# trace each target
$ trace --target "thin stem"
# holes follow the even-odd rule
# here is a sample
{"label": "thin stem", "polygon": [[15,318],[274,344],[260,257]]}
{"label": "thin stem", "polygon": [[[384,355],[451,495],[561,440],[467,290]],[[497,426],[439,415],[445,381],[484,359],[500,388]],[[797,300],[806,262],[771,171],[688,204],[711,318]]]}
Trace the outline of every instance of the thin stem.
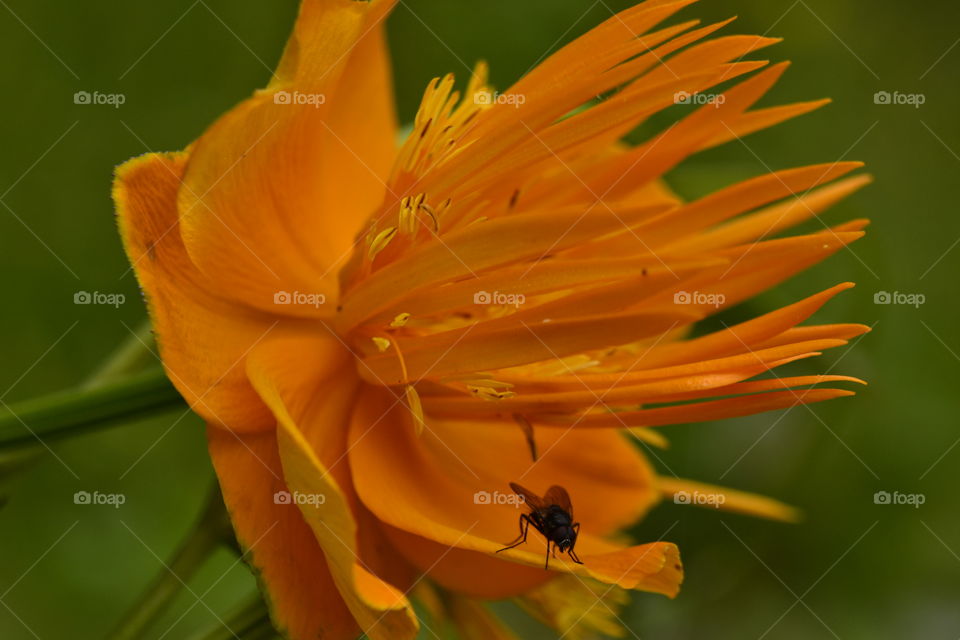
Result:
{"label": "thin stem", "polygon": [[93,388],[109,382],[115,381],[130,374],[143,369],[157,359],[154,349],[155,345],[151,324],[148,319],[142,323],[97,369],[83,384],[83,388]]}
{"label": "thin stem", "polygon": [[161,369],[153,369],[119,381],[105,383],[94,388],[82,388],[52,394],[3,407],[0,411],[0,453],[21,447],[29,447],[42,438],[45,442],[167,410],[186,408],[184,402]]}
{"label": "thin stem", "polygon": [[[151,323],[147,320],[120,345],[83,384],[78,390],[98,388],[108,383],[117,381],[126,376],[142,370],[157,357],[153,350],[154,344]],[[43,455],[44,450],[39,441],[39,435],[31,437],[27,443],[7,445],[3,439],[4,427],[0,427],[0,483],[4,483]],[[0,411],[0,425],[4,419],[15,422],[12,432],[28,427],[32,421],[29,403],[24,403],[11,408],[5,405],[6,412]],[[0,509],[4,504],[0,500]],[[43,399],[34,401],[39,403]]]}
{"label": "thin stem", "polygon": [[261,597],[258,595],[225,617],[225,622],[218,624],[214,627],[192,636],[191,640],[234,640],[238,638],[245,640],[264,640],[277,637],[277,633],[270,621],[266,606]]}
{"label": "thin stem", "polygon": [[206,561],[213,551],[233,534],[219,491],[219,487],[215,486],[209,495],[205,508],[190,533],[141,597],[114,631],[109,640],[137,640],[143,637],[145,631],[166,609],[182,587]]}

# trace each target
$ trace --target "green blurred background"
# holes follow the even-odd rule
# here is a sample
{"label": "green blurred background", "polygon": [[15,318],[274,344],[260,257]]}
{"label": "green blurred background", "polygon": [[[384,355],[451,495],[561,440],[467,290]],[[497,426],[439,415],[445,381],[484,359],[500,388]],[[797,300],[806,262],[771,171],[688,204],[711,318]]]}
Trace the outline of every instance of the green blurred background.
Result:
{"label": "green blurred background", "polygon": [[[829,224],[860,216],[874,220],[867,238],[818,267],[728,314],[727,321],[769,310],[848,279],[860,285],[832,302],[816,320],[869,323],[874,333],[795,369],[811,373],[828,369],[869,379],[856,398],[735,420],[664,428],[674,444],[657,462],[662,471],[769,494],[803,507],[807,519],[800,525],[785,525],[665,503],[635,529],[638,539],[672,539],[682,548],[688,577],[677,600],[636,593],[623,617],[640,638],[957,638],[960,634],[960,532],[956,495],[960,474],[957,420],[960,341],[957,297],[960,228],[956,192],[960,130],[958,81],[960,5],[948,3],[731,0],[699,3],[680,15],[708,20],[741,16],[725,33],[763,33],[787,38],[762,55],[795,63],[764,104],[831,96],[832,106],[692,159],[668,177],[683,195],[692,196],[771,169],[847,159],[864,160],[877,182],[827,214]],[[5,0],[0,1],[0,69],[6,87],[0,120],[0,255],[3,351],[0,399],[9,403],[77,384],[143,321],[145,311],[116,234],[109,192],[113,165],[141,152],[180,149],[221,113],[267,81],[296,13],[294,0],[250,3],[209,0],[138,3],[97,0],[47,3]],[[133,602],[195,518],[213,479],[198,418],[175,414],[66,441],[5,484],[9,498],[0,515],[0,639],[101,638]],[[462,79],[476,59],[488,60],[494,84],[503,90],[544,55],[630,3],[605,0],[490,0],[480,3],[404,0],[389,21],[399,114],[409,122],[428,79],[452,70]],[[222,551],[189,586],[151,637],[183,638],[209,625],[252,589],[253,579],[231,554]],[[120,509],[73,504],[75,491],[123,492],[128,500]],[[76,291],[123,293],[127,301],[118,307],[74,305]],[[125,94],[123,106],[74,104],[75,91]],[[923,506],[874,504],[877,490],[924,495]],[[923,294],[922,306],[874,304],[877,291]],[[877,91],[924,95],[923,106],[874,104]],[[523,637],[551,637],[531,625]]]}

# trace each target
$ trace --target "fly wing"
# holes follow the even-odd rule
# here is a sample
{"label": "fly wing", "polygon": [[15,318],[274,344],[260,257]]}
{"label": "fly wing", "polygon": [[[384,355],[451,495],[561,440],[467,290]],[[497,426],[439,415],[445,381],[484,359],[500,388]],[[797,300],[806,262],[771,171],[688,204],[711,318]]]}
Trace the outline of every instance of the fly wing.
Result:
{"label": "fly wing", "polygon": [[533,511],[537,511],[544,508],[544,502],[538,495],[516,483],[511,482],[510,487],[515,493],[523,498],[526,505]]}
{"label": "fly wing", "polygon": [[573,510],[570,497],[566,490],[562,487],[558,485],[552,485],[546,492],[543,498],[543,502],[548,506],[555,505],[560,507],[572,516]]}

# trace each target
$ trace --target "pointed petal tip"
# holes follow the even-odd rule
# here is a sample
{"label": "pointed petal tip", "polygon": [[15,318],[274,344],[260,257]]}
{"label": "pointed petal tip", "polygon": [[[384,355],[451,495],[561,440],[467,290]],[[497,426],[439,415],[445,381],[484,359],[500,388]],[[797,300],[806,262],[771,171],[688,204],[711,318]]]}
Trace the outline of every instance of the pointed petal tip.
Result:
{"label": "pointed petal tip", "polygon": [[825,163],[819,166],[828,166],[833,169],[837,170],[837,177],[839,177],[854,170],[861,168],[865,166],[864,162],[860,161],[840,161],[842,162],[831,163],[829,164]]}
{"label": "pointed petal tip", "polygon": [[715,30],[719,30],[727,26],[737,20],[740,17],[736,15],[731,17],[709,25]]}
{"label": "pointed petal tip", "polygon": [[770,519],[782,522],[788,524],[797,524],[801,522],[805,519],[805,513],[800,509],[791,505],[783,504],[781,512],[770,516]]}
{"label": "pointed petal tip", "polygon": [[856,287],[856,283],[851,281],[845,281],[828,288],[813,296],[820,297],[827,301],[835,297],[841,293]]}

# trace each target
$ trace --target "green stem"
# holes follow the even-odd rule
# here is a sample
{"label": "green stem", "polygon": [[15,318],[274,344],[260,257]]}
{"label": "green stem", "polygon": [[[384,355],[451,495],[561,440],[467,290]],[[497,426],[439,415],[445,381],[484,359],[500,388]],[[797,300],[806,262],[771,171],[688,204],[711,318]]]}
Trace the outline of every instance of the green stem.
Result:
{"label": "green stem", "polygon": [[[150,321],[144,321],[101,365],[83,384],[79,389],[92,389],[142,370],[157,357],[153,350],[154,342]],[[0,483],[4,482],[35,461],[44,453],[42,443],[35,437],[29,443],[18,447],[6,447],[0,437]],[[15,422],[24,410],[21,405],[12,409],[4,404],[7,413],[0,412],[0,421],[4,417]],[[20,426],[30,423],[24,421]]]}
{"label": "green stem", "polygon": [[82,388],[57,393],[17,403],[12,406],[4,405],[0,415],[0,454],[21,447],[34,446],[39,438],[46,442],[120,422],[133,420],[160,411],[187,408],[181,397],[161,369],[154,369],[118,381],[106,383],[92,388]]}
{"label": "green stem", "polygon": [[[0,483],[34,461],[42,452],[39,442],[45,443],[169,410],[187,410],[187,406],[161,369],[142,370],[156,358],[149,322],[133,333],[80,387],[10,405],[0,403]],[[218,487],[214,487],[202,514],[189,534],[134,607],[130,610],[111,636],[111,640],[135,640],[143,637],[144,633],[169,606],[180,590],[221,544],[239,551]],[[258,598],[239,611],[236,620],[209,633],[204,640],[234,637],[233,628],[244,640],[270,640],[277,637],[262,600]],[[6,498],[0,494],[0,509]]]}
{"label": "green stem", "polygon": [[191,640],[232,640],[237,637],[246,640],[264,640],[276,637],[277,633],[270,622],[268,612],[262,599],[259,595],[225,617],[225,621],[212,628],[193,636]]}
{"label": "green stem", "polygon": [[242,640],[275,640],[281,638],[280,634],[276,630],[268,618],[262,621],[256,626],[247,631],[245,635],[241,635]]}
{"label": "green stem", "polygon": [[190,533],[141,597],[109,638],[113,640],[139,640],[152,623],[163,613],[181,589],[204,563],[214,550],[233,534],[219,490],[216,485],[211,492],[203,512]]}
{"label": "green stem", "polygon": [[93,388],[109,382],[118,380],[132,373],[143,369],[158,358],[154,351],[155,343],[152,330],[152,326],[149,321],[145,321],[102,363],[94,373],[89,376],[83,385],[83,388]]}

